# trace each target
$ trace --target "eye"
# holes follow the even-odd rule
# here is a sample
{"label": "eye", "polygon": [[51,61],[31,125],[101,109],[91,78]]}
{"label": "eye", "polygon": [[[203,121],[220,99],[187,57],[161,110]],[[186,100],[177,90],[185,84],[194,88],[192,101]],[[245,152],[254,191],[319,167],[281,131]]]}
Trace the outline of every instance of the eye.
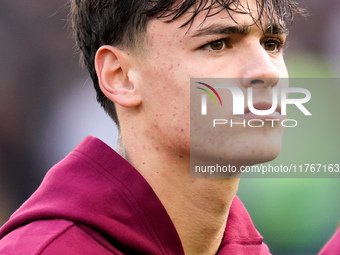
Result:
{"label": "eye", "polygon": [[203,46],[203,49],[206,49],[212,51],[219,51],[223,50],[227,47],[231,48],[231,46],[229,42],[225,39],[221,39],[214,41],[207,44]]}
{"label": "eye", "polygon": [[271,52],[280,52],[283,47],[284,43],[279,39],[267,39],[261,43],[262,46],[266,51]]}

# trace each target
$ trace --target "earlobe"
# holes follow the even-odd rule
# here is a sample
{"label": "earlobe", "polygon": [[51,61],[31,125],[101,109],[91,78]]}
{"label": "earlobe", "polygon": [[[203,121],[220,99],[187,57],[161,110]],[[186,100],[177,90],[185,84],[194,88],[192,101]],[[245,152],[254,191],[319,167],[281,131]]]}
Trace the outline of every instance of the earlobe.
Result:
{"label": "earlobe", "polygon": [[138,106],[141,102],[141,98],[139,93],[137,84],[129,78],[129,72],[131,68],[129,59],[129,55],[124,51],[112,46],[106,45],[99,48],[96,54],[95,59],[95,67],[97,75],[100,88],[107,98],[113,102],[118,104],[124,107],[133,107]]}

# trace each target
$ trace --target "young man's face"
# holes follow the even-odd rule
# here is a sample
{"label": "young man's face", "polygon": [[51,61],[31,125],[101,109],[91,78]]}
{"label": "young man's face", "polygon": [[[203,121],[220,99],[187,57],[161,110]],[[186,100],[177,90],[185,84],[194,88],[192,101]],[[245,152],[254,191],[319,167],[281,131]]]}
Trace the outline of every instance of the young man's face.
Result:
{"label": "young man's face", "polygon": [[[288,76],[282,53],[282,44],[286,37],[284,33],[275,34],[275,29],[271,39],[269,32],[264,34],[259,26],[255,25],[251,15],[232,12],[233,20],[225,10],[217,15],[208,18],[202,23],[206,15],[205,11],[199,14],[195,19],[191,27],[178,28],[188,19],[189,15],[184,15],[180,18],[168,23],[161,19],[155,19],[149,22],[147,31],[143,57],[136,58],[135,64],[143,100],[142,104],[146,114],[144,123],[147,137],[154,141],[155,146],[166,149],[166,151],[180,157],[185,157],[189,155],[190,145],[190,78],[242,78],[239,86],[246,95],[247,87],[253,87],[255,101],[266,101],[271,102],[271,87],[275,85],[276,78]],[[253,129],[241,127],[219,129],[216,133],[211,132],[211,140],[204,145],[210,144],[211,148],[201,148],[203,153],[207,151],[214,153],[213,146],[218,146],[219,155],[234,161],[252,164],[270,160],[276,157],[280,151],[283,128],[279,126],[273,128],[267,125],[260,129]],[[225,113],[224,118],[229,119],[235,118],[231,111]],[[251,10],[257,10],[254,1],[248,1]],[[270,77],[264,83],[251,81]],[[264,31],[267,29],[266,21],[262,19]],[[232,108],[232,100],[226,103]],[[256,18],[256,11],[252,14]],[[243,6],[247,6],[246,1]]]}

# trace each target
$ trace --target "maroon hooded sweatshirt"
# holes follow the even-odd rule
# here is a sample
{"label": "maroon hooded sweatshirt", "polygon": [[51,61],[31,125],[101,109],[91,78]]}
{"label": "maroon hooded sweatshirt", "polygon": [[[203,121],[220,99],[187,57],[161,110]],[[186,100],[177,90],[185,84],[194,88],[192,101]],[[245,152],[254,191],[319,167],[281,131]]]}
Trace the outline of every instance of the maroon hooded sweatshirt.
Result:
{"label": "maroon hooded sweatshirt", "polygon": [[340,253],[340,226],[339,226],[336,232],[332,237],[326,244],[320,252],[319,255],[339,255]]}
{"label": "maroon hooded sweatshirt", "polygon": [[[168,214],[158,198],[148,183],[129,163],[103,142],[93,137],[88,137],[71,153],[49,171],[38,190],[12,215],[10,219],[0,230],[0,255],[59,255],[64,254],[81,255],[138,254],[158,255],[162,254],[181,255],[185,254],[177,232]],[[268,248],[262,241],[263,239],[254,226],[246,210],[240,200],[236,196],[231,206],[225,233],[217,255],[270,254]]]}

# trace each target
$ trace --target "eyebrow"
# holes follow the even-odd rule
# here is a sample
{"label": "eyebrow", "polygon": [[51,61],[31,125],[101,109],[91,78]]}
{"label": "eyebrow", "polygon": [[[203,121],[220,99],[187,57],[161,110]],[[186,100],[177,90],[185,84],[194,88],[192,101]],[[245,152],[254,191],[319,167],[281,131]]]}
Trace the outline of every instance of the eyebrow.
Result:
{"label": "eyebrow", "polygon": [[264,34],[269,34],[273,35],[278,34],[287,34],[287,36],[289,32],[288,28],[285,27],[275,23],[269,26],[264,30]]}
{"label": "eyebrow", "polygon": [[[227,35],[232,34],[236,34],[244,36],[248,35],[251,31],[250,26],[244,25],[226,26],[218,24],[213,24],[209,26],[198,30],[197,30],[193,36],[191,37],[196,37],[210,35],[222,34]],[[284,27],[274,23],[266,28],[265,30],[264,28],[264,34],[288,34],[288,29]]]}

